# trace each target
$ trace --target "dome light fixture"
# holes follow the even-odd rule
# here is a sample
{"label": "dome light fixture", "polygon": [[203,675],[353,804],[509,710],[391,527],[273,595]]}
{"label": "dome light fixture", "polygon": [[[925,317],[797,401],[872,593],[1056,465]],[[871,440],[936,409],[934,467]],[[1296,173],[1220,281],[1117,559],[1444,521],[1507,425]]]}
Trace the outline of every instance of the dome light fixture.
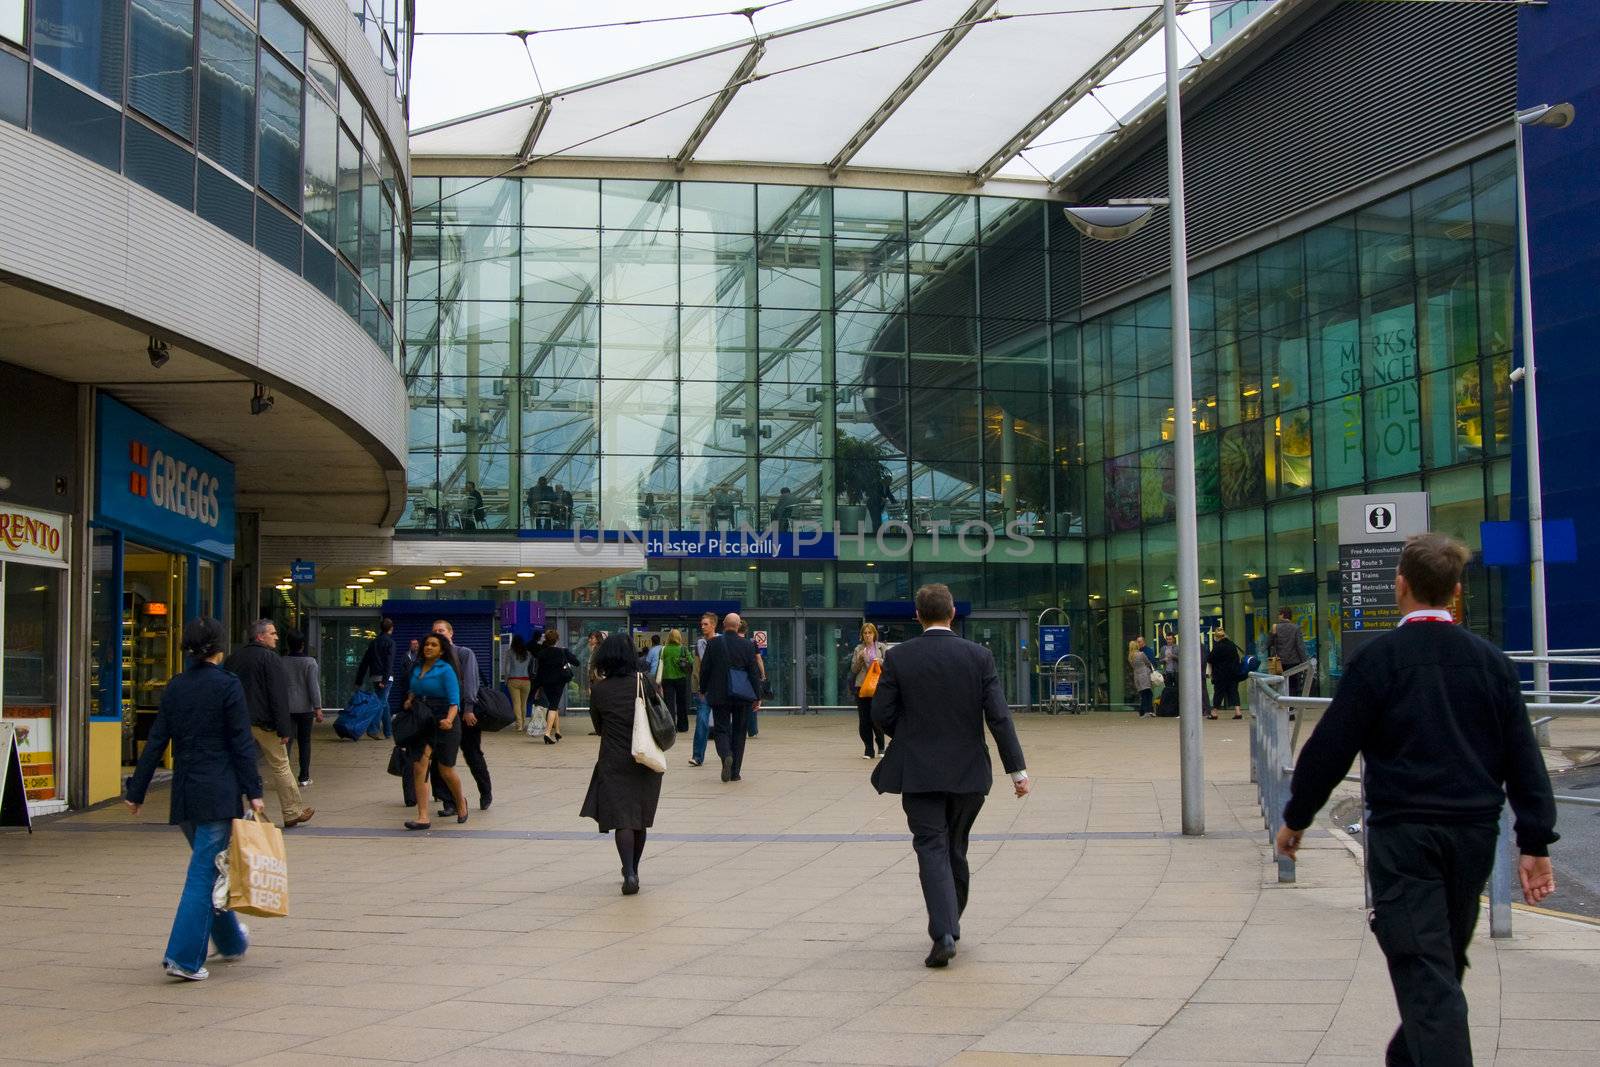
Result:
{"label": "dome light fixture", "polygon": [[449,570],[442,572],[445,578],[450,579],[459,578],[463,576],[463,572],[456,570]]}
{"label": "dome light fixture", "polygon": [[369,576],[378,577],[382,577],[387,576],[389,572],[383,569],[371,569],[367,572]]}
{"label": "dome light fixture", "polygon": [[443,578],[429,578],[427,581],[430,586],[440,586],[446,584],[446,580]]}
{"label": "dome light fixture", "polygon": [[1093,239],[1109,242],[1124,239],[1141,229],[1154,214],[1155,208],[1168,206],[1167,198],[1129,198],[1111,200],[1103,206],[1076,205],[1063,207],[1063,215],[1080,234]]}

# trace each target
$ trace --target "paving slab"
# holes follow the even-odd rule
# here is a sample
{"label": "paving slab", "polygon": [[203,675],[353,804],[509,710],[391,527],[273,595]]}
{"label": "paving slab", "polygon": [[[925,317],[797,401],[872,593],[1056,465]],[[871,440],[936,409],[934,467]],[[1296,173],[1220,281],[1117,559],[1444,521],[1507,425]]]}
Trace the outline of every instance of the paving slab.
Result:
{"label": "paving slab", "polygon": [[[252,1063],[311,1066],[354,1063],[748,1065],[779,1063],[922,1065],[1349,1064],[1378,1062],[1397,1018],[1382,958],[1366,927],[1358,858],[1325,831],[1309,836],[1296,885],[1278,885],[1248,778],[1245,723],[1207,723],[1207,836],[1180,835],[1175,725],[1123,716],[1022,717],[1018,725],[1037,791],[1025,801],[992,795],[973,831],[974,884],[958,956],[947,970],[930,970],[916,867],[897,800],[869,787],[850,717],[769,715],[747,754],[746,782],[722,784],[711,770],[671,766],[642,868],[643,892],[621,898],[614,847],[577,816],[596,742],[576,735],[553,747],[503,733],[486,738],[497,802],[465,825],[410,835],[382,745],[336,742],[324,728],[315,742],[317,820],[288,834],[294,914],[285,920],[251,920],[252,951],[199,984],[171,983],[158,967],[187,854],[157,795],[136,821],[116,806],[42,821],[33,835],[0,830],[0,1063]],[[1600,929],[1519,911],[1512,942],[1477,941],[1466,986],[1481,1064],[1593,1065],[1600,1033]]]}

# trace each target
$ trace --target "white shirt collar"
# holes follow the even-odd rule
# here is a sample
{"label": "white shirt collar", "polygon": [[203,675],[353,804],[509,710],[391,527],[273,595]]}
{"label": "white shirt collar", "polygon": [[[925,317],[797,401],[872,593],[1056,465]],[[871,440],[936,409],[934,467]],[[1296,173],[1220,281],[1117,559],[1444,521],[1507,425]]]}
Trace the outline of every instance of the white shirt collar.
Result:
{"label": "white shirt collar", "polygon": [[1399,625],[1403,626],[1412,622],[1424,621],[1454,623],[1454,618],[1450,610],[1441,608],[1425,608],[1413,611],[1405,615],[1400,621]]}
{"label": "white shirt collar", "polygon": [[940,631],[949,632],[953,632],[952,628],[947,625],[937,624],[933,624],[924,627],[924,632]]}

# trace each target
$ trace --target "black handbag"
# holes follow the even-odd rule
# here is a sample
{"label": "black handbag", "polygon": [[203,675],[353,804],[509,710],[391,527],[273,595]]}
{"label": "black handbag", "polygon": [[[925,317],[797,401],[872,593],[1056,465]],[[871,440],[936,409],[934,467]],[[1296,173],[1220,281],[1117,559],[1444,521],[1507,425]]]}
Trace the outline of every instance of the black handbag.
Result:
{"label": "black handbag", "polygon": [[410,773],[410,761],[403,748],[397,746],[392,749],[387,768],[387,773],[391,775],[404,778]]}
{"label": "black handbag", "polygon": [[478,728],[485,732],[497,732],[512,724],[515,718],[509,697],[498,689],[486,685],[480,687],[476,695],[473,708]]}
{"label": "black handbag", "polygon": [[392,718],[392,726],[393,738],[397,746],[408,748],[415,746],[433,731],[434,721],[422,700],[415,700],[410,708],[403,707],[395,712]]}
{"label": "black handbag", "polygon": [[645,675],[641,675],[647,718],[653,739],[658,747],[663,751],[670,749],[675,741],[677,734],[674,717],[665,702],[661,690],[652,679]]}

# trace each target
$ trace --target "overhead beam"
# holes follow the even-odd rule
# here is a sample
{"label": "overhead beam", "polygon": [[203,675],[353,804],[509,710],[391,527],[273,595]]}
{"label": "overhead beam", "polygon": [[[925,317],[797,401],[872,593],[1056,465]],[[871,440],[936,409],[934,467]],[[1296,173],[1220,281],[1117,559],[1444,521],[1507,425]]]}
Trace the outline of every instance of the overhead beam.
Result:
{"label": "overhead beam", "polygon": [[724,86],[713,100],[699,122],[673,160],[675,171],[681,173],[730,104],[741,87],[748,83],[765,51],[765,40],[758,38],[752,43]]}
{"label": "overhead beam", "polygon": [[539,100],[537,109],[518,154],[518,158],[525,163],[532,158],[535,146],[550,116],[552,109],[552,102],[548,97]]}
{"label": "overhead beam", "polygon": [[1129,56],[1155,35],[1162,25],[1161,12],[1156,11],[1141,23],[1088,71],[1009,139],[982,165],[972,174],[974,186],[982,186],[1075,105],[1087,96]]}
{"label": "overhead beam", "polygon": [[975,26],[996,4],[998,0],[974,0],[954,25],[943,34],[938,42],[878,107],[873,114],[846,143],[827,165],[828,177],[836,178],[841,168],[848,164],[960,43]]}

